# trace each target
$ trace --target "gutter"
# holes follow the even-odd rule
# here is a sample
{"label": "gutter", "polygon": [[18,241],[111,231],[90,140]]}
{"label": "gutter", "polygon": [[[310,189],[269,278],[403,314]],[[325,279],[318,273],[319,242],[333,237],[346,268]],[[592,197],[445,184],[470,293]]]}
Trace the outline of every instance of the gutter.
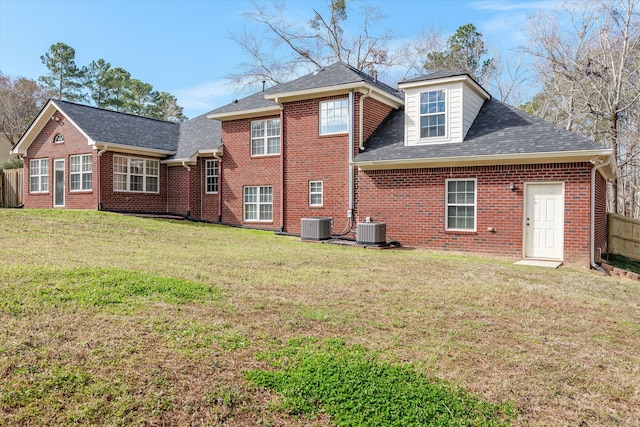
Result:
{"label": "gutter", "polygon": [[349,116],[351,119],[348,136],[349,142],[349,160],[348,164],[349,170],[349,208],[347,216],[350,222],[353,218],[354,202],[354,129],[354,123],[355,119],[354,114],[354,92],[353,89],[349,91]]}
{"label": "gutter", "polygon": [[366,94],[361,95],[359,101],[359,149],[360,151],[364,151],[363,128],[363,117],[364,113],[363,111],[364,103],[364,99],[370,97],[371,93],[372,93],[372,89],[370,88],[368,93]]}
{"label": "gutter", "polygon": [[612,157],[608,155],[608,159],[605,162],[598,157],[591,159],[591,163],[595,165],[592,169],[591,174],[591,195],[590,218],[590,266],[595,269],[601,270],[603,268],[595,262],[595,177],[598,170],[605,167],[611,163]]}

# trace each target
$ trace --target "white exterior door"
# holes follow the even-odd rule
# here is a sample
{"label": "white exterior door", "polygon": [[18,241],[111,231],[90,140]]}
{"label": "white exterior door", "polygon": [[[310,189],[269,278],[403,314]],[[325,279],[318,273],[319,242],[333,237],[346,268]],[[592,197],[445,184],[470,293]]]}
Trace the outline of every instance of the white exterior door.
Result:
{"label": "white exterior door", "polygon": [[525,258],[533,258],[562,260],[563,256],[564,218],[564,192],[562,183],[532,183],[525,184],[524,237]]}
{"label": "white exterior door", "polygon": [[64,200],[65,190],[65,159],[54,159],[54,206],[61,207],[65,204]]}

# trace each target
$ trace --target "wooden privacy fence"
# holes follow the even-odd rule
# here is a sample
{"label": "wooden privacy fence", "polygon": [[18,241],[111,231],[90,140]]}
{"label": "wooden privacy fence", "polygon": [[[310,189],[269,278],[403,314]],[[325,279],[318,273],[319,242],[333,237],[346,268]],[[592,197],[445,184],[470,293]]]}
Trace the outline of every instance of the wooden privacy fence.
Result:
{"label": "wooden privacy fence", "polygon": [[640,220],[638,220],[615,214],[608,214],[608,252],[621,255],[638,260],[640,260]]}
{"label": "wooden privacy fence", "polygon": [[0,170],[0,207],[11,208],[19,206],[23,203],[23,169],[11,169],[9,170]]}

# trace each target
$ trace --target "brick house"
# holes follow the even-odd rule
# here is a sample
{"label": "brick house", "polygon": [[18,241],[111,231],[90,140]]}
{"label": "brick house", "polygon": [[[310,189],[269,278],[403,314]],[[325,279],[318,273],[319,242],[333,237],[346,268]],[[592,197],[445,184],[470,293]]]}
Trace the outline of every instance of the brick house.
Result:
{"label": "brick house", "polygon": [[[609,149],[497,101],[466,73],[439,72],[401,82],[397,90],[347,65],[337,63],[290,82],[281,84],[234,102],[180,125],[51,100],[13,151],[25,157],[25,206],[56,207],[56,183],[66,182],[64,206],[122,211],[166,212],[214,222],[300,234],[302,218],[318,217],[331,218],[331,234],[355,238],[356,224],[369,221],[386,223],[386,239],[399,241],[402,245],[589,264],[606,245],[606,182],[616,171]],[[98,174],[81,175],[85,164]],[[51,192],[41,181],[53,182]],[[64,142],[56,142],[57,134],[63,134]]]}

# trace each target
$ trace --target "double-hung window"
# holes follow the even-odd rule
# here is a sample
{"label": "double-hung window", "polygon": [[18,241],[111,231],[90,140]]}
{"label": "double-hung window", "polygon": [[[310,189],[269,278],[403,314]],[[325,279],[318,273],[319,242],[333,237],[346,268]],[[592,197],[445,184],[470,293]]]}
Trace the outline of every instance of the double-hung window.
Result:
{"label": "double-hung window", "polygon": [[420,93],[420,138],[444,137],[446,134],[446,111],[445,90],[434,90]]}
{"label": "double-hung window", "polygon": [[70,191],[86,191],[92,189],[92,157],[90,153],[85,155],[74,155],[70,156]]}
{"label": "double-hung window", "polygon": [[269,186],[249,186],[244,188],[244,221],[273,221],[273,187]]}
{"label": "double-hung window", "polygon": [[251,123],[251,155],[255,156],[276,154],[280,153],[280,119],[270,119],[268,120],[255,121]]}
{"label": "double-hung window", "polygon": [[318,207],[323,205],[323,181],[309,181],[309,205],[314,207]]}
{"label": "double-hung window", "polygon": [[113,156],[113,187],[114,191],[147,192],[157,193],[159,190],[159,161],[147,159],[119,156]]}
{"label": "double-hung window", "polygon": [[446,182],[446,230],[476,231],[476,205],[477,183],[476,179],[448,179]]}
{"label": "double-hung window", "polygon": [[48,192],[49,188],[49,159],[45,158],[46,159],[36,159],[30,160],[30,193],[44,192]]}
{"label": "double-hung window", "polygon": [[210,194],[218,192],[218,160],[207,160],[205,165],[206,173],[206,193]]}
{"label": "double-hung window", "polygon": [[348,130],[348,99],[342,99],[340,100],[336,100],[321,102],[320,105],[320,135],[334,134],[339,133],[346,133]]}

